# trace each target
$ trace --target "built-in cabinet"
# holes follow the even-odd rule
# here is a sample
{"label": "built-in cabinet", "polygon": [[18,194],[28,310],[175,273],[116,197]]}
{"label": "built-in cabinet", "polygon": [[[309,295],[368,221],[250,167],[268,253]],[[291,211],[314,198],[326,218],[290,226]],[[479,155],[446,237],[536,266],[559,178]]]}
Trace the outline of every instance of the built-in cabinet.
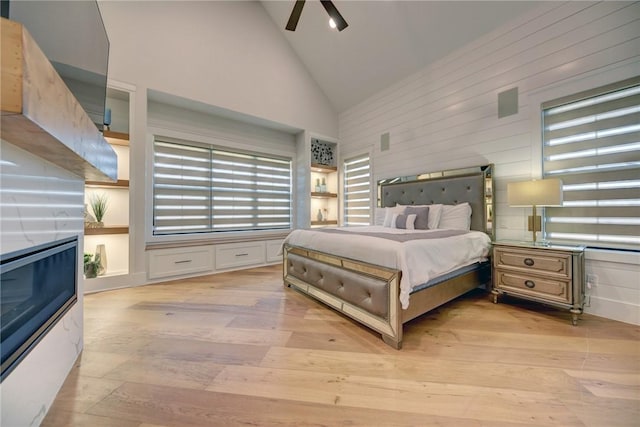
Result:
{"label": "built-in cabinet", "polygon": [[214,273],[273,264],[282,262],[281,248],[283,239],[272,239],[270,240],[224,243],[183,247],[168,247],[148,250],[148,278],[153,280],[174,278]]}
{"label": "built-in cabinet", "polygon": [[[125,133],[104,130],[104,138],[112,147],[117,154],[118,168],[117,181],[112,183],[85,181],[85,202],[88,219],[85,224],[84,252],[94,255],[99,252],[102,254],[102,267],[99,276],[112,276],[128,274],[129,270],[129,135]],[[103,197],[106,201],[107,205],[105,213],[100,225],[94,223],[95,216],[91,202],[94,197]]]}

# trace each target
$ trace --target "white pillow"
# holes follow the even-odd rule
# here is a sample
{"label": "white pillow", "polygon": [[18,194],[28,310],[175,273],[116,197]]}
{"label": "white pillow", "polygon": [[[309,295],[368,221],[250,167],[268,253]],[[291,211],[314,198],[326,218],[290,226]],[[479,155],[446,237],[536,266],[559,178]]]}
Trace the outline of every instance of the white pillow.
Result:
{"label": "white pillow", "polygon": [[379,226],[383,226],[385,219],[386,212],[386,208],[376,207],[374,213],[374,225]]}
{"label": "white pillow", "polygon": [[394,227],[395,223],[394,221],[392,226],[392,222],[393,218],[393,214],[403,214],[406,207],[402,206],[397,206],[395,207],[391,207],[385,208],[386,211],[384,220],[383,225],[385,227]]}
{"label": "white pillow", "polygon": [[443,204],[414,205],[398,205],[396,206],[402,206],[425,207],[429,207],[428,220],[428,229],[435,229],[439,228],[439,222],[441,217]]}
{"label": "white pillow", "polygon": [[472,210],[469,203],[465,202],[457,205],[443,205],[441,217],[439,223],[438,228],[443,229],[470,230],[470,222]]}

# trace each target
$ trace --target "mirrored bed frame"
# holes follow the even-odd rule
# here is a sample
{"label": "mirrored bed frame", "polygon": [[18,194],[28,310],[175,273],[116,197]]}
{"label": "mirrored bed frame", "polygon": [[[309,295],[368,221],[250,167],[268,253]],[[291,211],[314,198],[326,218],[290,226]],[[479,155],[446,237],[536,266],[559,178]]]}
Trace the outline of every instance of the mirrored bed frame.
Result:
{"label": "mirrored bed frame", "polygon": [[[370,264],[363,260],[356,260],[317,251],[313,249],[285,244],[283,251],[283,274],[284,284],[315,298],[344,314],[380,333],[385,343],[397,349],[402,348],[403,324],[473,289],[489,284],[491,271],[489,262],[480,263],[460,274],[441,281],[435,280],[419,290],[412,292],[408,309],[402,309],[399,299],[401,271]],[[471,229],[485,232],[494,240],[493,214],[494,210],[493,191],[493,164],[475,167],[387,179],[378,182],[378,207],[391,207],[396,205],[451,204],[469,202],[472,208]]]}

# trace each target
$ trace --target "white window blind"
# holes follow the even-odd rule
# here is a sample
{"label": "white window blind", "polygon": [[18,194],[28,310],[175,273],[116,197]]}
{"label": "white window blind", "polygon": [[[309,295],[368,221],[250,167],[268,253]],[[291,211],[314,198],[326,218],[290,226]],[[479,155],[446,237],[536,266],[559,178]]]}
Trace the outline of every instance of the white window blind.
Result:
{"label": "white window blind", "polygon": [[369,155],[364,155],[344,161],[344,204],[345,208],[344,217],[345,226],[366,225],[370,225],[370,207],[371,201],[370,196],[371,192],[370,175],[370,160]]}
{"label": "white window blind", "polygon": [[546,177],[560,178],[563,182],[564,202],[562,208],[546,208],[545,223],[546,235],[551,241],[585,244],[592,247],[630,249],[640,249],[640,78],[633,78],[624,81],[549,102],[543,104],[543,170]]}
{"label": "white window blind", "polygon": [[205,232],[286,229],[291,227],[291,159],[281,158],[254,153],[235,152],[226,149],[196,144],[159,140],[154,141],[153,223],[155,235]]}

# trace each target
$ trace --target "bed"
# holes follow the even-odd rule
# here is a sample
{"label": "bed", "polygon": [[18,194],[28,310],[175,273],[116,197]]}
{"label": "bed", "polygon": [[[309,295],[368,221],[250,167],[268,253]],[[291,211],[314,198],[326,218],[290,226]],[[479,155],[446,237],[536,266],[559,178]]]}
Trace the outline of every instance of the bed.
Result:
{"label": "bed", "polygon": [[468,206],[472,212],[467,225],[469,231],[444,228],[425,230],[406,230],[380,226],[293,230],[285,240],[283,247],[283,279],[285,284],[318,300],[381,334],[385,343],[397,349],[402,347],[403,324],[443,304],[476,288],[486,286],[490,281],[489,249],[493,236],[493,168],[491,164],[476,167],[388,179],[378,182],[378,213],[382,213],[382,208],[401,206],[431,206],[433,213],[437,205],[446,205],[456,210]]}

